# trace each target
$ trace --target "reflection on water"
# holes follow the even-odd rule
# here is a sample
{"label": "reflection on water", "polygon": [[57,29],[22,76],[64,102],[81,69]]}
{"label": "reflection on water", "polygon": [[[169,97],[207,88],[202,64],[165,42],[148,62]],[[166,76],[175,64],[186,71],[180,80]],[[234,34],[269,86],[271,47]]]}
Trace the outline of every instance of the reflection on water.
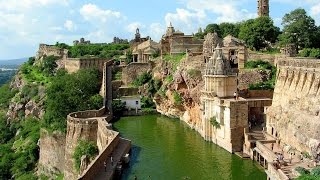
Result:
{"label": "reflection on water", "polygon": [[247,179],[258,180],[265,180],[266,176],[263,170],[258,167],[258,165],[250,160],[243,160],[234,155],[211,143],[205,142],[198,133],[192,130],[181,121],[157,115],[147,115],[149,116],[131,117],[124,117],[114,124],[114,128],[118,130],[123,137],[130,139],[133,143],[131,158],[129,168],[125,170],[122,179],[134,179],[135,175],[139,179],[162,179],[166,180],[177,179],[189,179],[200,180],[215,179],[219,180],[230,179],[243,180]]}

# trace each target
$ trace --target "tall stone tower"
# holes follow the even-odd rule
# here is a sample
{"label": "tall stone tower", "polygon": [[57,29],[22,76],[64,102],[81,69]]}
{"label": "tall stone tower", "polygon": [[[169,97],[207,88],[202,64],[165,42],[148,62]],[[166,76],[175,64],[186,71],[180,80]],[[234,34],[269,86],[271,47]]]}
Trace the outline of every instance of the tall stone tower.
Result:
{"label": "tall stone tower", "polygon": [[258,15],[259,17],[264,16],[269,16],[269,0],[258,0]]}

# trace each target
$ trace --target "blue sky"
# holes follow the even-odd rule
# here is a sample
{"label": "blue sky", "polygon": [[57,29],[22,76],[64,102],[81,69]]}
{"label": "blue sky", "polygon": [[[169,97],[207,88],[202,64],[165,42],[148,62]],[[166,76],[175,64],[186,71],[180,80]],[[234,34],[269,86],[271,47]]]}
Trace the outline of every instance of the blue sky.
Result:
{"label": "blue sky", "polygon": [[[115,35],[122,38],[132,39],[136,28],[139,27],[142,35],[145,36],[149,35],[153,39],[158,41],[169,22],[172,22],[174,27],[188,34],[197,31],[199,27],[204,28],[208,23],[235,22],[256,17],[257,4],[257,0],[160,0],[156,1],[136,0],[95,0],[91,1],[87,0],[0,0],[0,59],[11,59],[25,57],[34,56],[37,50],[39,43],[53,44],[58,41],[71,44],[73,40],[83,37],[94,42],[110,42]],[[294,0],[270,0],[270,15],[278,26],[281,24],[281,19],[285,14],[296,8],[301,7],[305,9],[316,21],[317,25],[320,25],[320,0],[306,0],[302,1]]]}

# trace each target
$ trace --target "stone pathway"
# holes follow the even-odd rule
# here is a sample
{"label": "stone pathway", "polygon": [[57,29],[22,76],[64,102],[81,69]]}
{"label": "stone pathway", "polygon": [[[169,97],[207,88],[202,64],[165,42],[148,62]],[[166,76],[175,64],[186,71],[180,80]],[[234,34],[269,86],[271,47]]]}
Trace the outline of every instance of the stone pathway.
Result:
{"label": "stone pathway", "polygon": [[122,156],[128,151],[128,146],[130,146],[130,142],[126,140],[122,139],[120,139],[119,144],[116,146],[114,151],[111,155],[113,158],[113,165],[112,165],[110,157],[104,157],[106,158],[107,166],[107,170],[106,172],[104,167],[99,168],[101,173],[98,173],[96,177],[93,179],[98,180],[109,180],[113,177],[117,163],[118,162],[120,161]]}

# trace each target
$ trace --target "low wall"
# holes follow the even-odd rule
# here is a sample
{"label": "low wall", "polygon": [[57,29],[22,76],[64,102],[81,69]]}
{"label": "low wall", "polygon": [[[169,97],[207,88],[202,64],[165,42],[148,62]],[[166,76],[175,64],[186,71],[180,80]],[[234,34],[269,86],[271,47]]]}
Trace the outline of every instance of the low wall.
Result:
{"label": "low wall", "polygon": [[274,165],[272,163],[268,163],[268,168],[266,172],[268,176],[268,178],[270,178],[272,180],[289,180],[289,179],[284,173],[281,169],[276,169]]}
{"label": "low wall", "polygon": [[248,97],[251,98],[263,97],[272,99],[273,97],[273,90],[248,90]]}
{"label": "low wall", "polygon": [[112,64],[113,62],[112,60],[103,58],[66,58],[64,61],[65,66],[64,66],[68,73],[72,73],[76,72],[81,69],[96,68],[101,72],[102,72],[104,67],[104,63],[107,63],[107,66]]}
{"label": "low wall", "polygon": [[273,162],[273,159],[274,161],[277,157],[272,150],[265,146],[264,143],[275,142],[272,140],[268,141],[257,141],[256,144],[256,148],[257,148],[261,151],[261,155],[268,161],[266,162]]}
{"label": "low wall", "polygon": [[275,64],[275,60],[277,56],[276,54],[267,54],[252,52],[250,52],[248,57],[249,61],[260,60],[266,61],[270,63],[271,64]]}
{"label": "low wall", "polygon": [[106,112],[106,108],[104,107],[98,110],[94,110],[82,111],[71,113],[68,115],[68,119],[76,121],[86,120],[87,118],[102,117]]}

